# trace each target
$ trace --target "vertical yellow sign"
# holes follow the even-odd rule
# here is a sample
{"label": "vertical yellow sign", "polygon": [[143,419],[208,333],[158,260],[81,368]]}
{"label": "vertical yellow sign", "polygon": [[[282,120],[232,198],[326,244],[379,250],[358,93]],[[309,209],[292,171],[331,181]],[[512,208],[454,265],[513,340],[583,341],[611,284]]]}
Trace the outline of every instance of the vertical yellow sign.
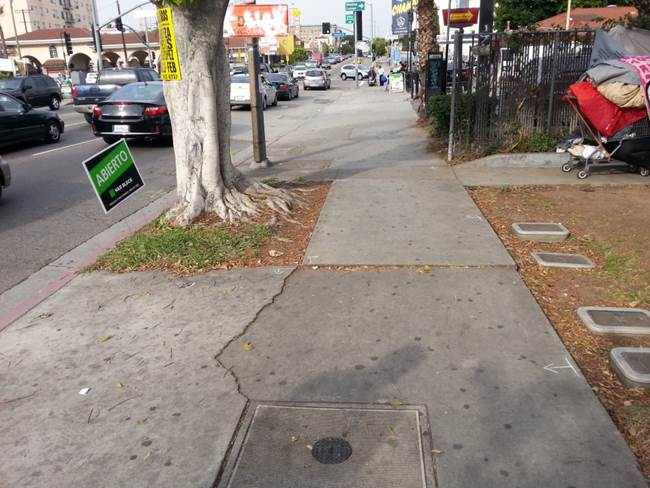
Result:
{"label": "vertical yellow sign", "polygon": [[166,81],[176,81],[181,80],[181,73],[172,18],[171,8],[160,8],[157,12],[160,44],[160,58],[161,78]]}

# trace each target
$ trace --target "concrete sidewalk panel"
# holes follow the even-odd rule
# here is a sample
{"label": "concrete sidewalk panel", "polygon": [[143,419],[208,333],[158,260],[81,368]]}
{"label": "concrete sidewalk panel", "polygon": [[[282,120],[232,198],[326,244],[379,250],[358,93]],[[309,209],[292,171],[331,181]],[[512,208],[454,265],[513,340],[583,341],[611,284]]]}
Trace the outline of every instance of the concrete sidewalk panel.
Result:
{"label": "concrete sidewalk panel", "polygon": [[[4,458],[0,469],[0,485],[10,487],[212,487],[246,401],[232,376],[213,358],[228,342],[242,332],[260,310],[280,292],[290,268],[211,272],[197,277],[179,278],[160,273],[137,273],[121,275],[94,273],[80,276],[0,334],[0,449]],[[84,388],[91,388],[87,395],[78,394]]]}
{"label": "concrete sidewalk panel", "polygon": [[[387,403],[396,398],[405,404],[426,404],[429,413],[439,486],[446,488],[537,488],[541,487],[642,488],[647,486],[625,441],[575,365],[517,272],[509,269],[435,269],[429,273],[415,270],[369,271],[299,271],[288,280],[283,294],[259,315],[258,321],[223,353],[220,360],[238,377],[243,394],[260,401]],[[245,340],[256,345],[252,354],[241,350]]]}
{"label": "concrete sidewalk panel", "polygon": [[471,199],[460,185],[440,182],[409,180],[350,179],[335,182],[327,199],[305,257],[305,264],[336,265],[495,265],[514,266],[514,263],[493,231]]}

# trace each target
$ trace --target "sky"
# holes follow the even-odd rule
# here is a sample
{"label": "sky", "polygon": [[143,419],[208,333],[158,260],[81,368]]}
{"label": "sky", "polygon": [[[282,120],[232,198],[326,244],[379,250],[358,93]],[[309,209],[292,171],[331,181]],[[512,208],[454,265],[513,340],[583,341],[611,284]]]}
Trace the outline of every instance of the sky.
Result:
{"label": "sky", "polygon": [[[301,24],[306,25],[316,25],[325,22],[335,23],[340,26],[346,27],[345,20],[345,0],[295,0],[290,2],[258,0],[258,4],[280,4],[287,3],[291,9],[297,9],[301,11]],[[370,32],[370,8],[369,4],[373,4],[374,13],[375,37],[382,37],[390,35],[391,23],[391,0],[377,0],[371,1],[367,0],[364,15],[364,35],[369,36]],[[117,15],[116,0],[96,0],[99,16],[102,23],[109,20]],[[142,2],[144,0],[120,0],[120,8],[124,11]],[[140,20],[132,16],[127,16],[126,23],[138,30]],[[155,9],[151,3],[147,8]]]}

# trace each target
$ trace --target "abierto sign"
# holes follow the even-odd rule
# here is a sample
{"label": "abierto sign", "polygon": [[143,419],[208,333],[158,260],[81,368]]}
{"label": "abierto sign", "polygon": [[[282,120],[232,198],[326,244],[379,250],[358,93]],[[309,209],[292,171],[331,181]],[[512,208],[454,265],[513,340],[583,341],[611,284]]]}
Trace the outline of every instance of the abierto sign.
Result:
{"label": "abierto sign", "polygon": [[288,34],[289,20],[289,9],[287,5],[232,5],[227,11],[224,26],[224,36],[229,37],[274,37]]}
{"label": "abierto sign", "polygon": [[82,163],[88,177],[105,213],[107,213],[145,186],[126,141],[123,139],[96,154]]}

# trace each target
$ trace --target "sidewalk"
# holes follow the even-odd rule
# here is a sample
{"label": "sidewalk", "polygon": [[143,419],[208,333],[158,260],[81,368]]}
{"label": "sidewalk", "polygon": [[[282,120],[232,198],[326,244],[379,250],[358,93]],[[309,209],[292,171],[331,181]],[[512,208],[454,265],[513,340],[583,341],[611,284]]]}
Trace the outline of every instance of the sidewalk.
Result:
{"label": "sidewalk", "polygon": [[[269,148],[275,168],[252,171],[254,177],[335,178],[302,268],[233,270],[180,279],[160,273],[113,275],[98,273],[81,276],[0,334],[0,447],[3,453],[0,486],[43,487],[211,487],[234,438],[233,453],[220,478],[224,488],[234,465],[233,487],[342,486],[438,486],[444,488],[647,487],[627,446],[516,271],[513,261],[449,167],[427,151],[425,134],[414,126],[415,117],[406,97],[368,88],[357,91],[333,90],[319,106],[319,115]],[[318,435],[350,439],[353,455],[347,463],[326,466],[306,463]],[[364,419],[380,405],[394,412],[418,411],[421,430]],[[415,431],[421,450],[421,471],[404,467],[418,454],[407,449]],[[278,417],[265,417],[259,402],[289,409]],[[255,438],[255,430],[245,422],[252,416],[269,435]],[[306,421],[306,403],[319,413]]]}

